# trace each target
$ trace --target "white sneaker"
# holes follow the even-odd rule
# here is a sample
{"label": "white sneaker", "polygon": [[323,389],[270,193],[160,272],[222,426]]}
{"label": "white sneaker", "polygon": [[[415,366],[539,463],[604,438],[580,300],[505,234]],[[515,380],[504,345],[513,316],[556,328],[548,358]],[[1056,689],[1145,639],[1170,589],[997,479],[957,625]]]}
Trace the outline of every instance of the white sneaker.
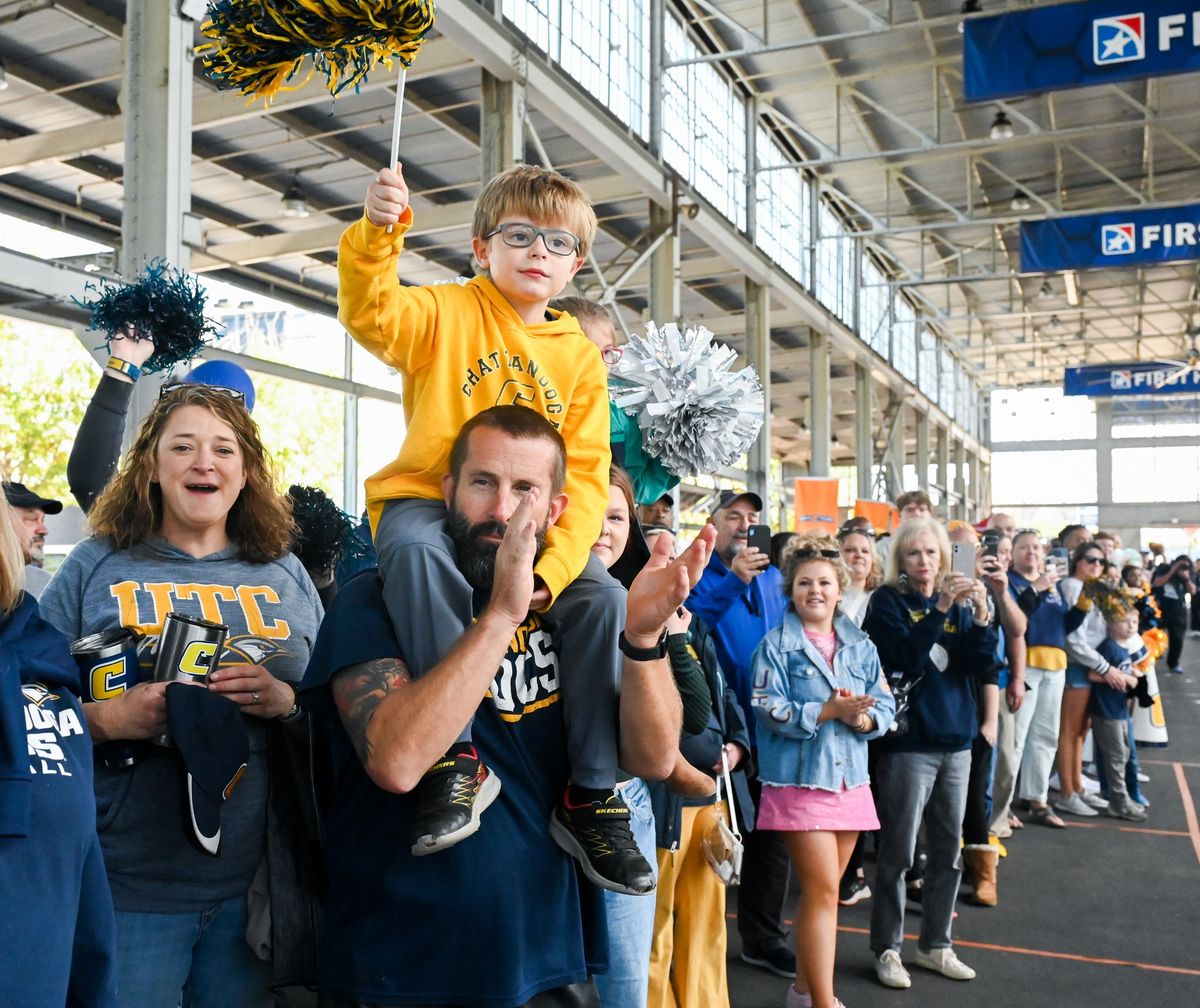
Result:
{"label": "white sneaker", "polygon": [[1062,812],[1081,817],[1094,817],[1098,815],[1098,811],[1089,806],[1080,795],[1073,794],[1066,797],[1060,797],[1052,803],[1056,811]]}
{"label": "white sneaker", "polygon": [[1061,791],[1059,778],[1057,772],[1053,772],[1048,781],[1048,789],[1057,791]]}
{"label": "white sneaker", "polygon": [[1144,806],[1130,800],[1123,804],[1113,803],[1107,805],[1106,810],[1108,815],[1115,818],[1138,822],[1146,821],[1147,815]]}
{"label": "white sneaker", "polygon": [[899,954],[896,950],[888,949],[881,954],[875,962],[874,967],[877,978],[882,985],[895,989],[907,989],[911,987],[911,977],[903,965]]}
{"label": "white sneaker", "polygon": [[960,961],[951,947],[935,949],[925,953],[918,947],[915,954],[915,964],[938,973],[950,979],[967,981],[976,978],[976,971]]}
{"label": "white sneaker", "polygon": [[1085,793],[1098,793],[1101,789],[1098,781],[1089,776],[1084,772],[1081,776],[1081,780],[1083,787]]}
{"label": "white sneaker", "polygon": [[[1150,783],[1150,776],[1140,771],[1137,774],[1137,779],[1139,783]],[[1199,634],[1200,636],[1200,632],[1194,632]]]}
{"label": "white sneaker", "polygon": [[1080,796],[1085,803],[1090,807],[1098,811],[1102,811],[1108,807],[1109,802],[1103,798],[1097,793],[1095,794],[1084,791]]}

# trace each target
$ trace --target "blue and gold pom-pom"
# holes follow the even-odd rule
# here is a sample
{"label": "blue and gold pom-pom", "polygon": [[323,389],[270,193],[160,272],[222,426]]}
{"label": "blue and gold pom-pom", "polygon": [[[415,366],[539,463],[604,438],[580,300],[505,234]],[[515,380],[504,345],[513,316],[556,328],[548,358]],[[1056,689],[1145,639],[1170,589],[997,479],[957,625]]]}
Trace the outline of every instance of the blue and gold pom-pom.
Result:
{"label": "blue and gold pom-pom", "polygon": [[251,99],[262,97],[268,103],[297,74],[306,59],[311,61],[309,73],[294,86],[305,84],[314,71],[324,74],[329,91],[335,96],[346,87],[357,87],[379,62],[390,68],[393,58],[408,67],[434,23],[433,0],[211,0],[201,32],[210,41],[197,48],[209,76],[221,89],[236,89]]}
{"label": "blue and gold pom-pom", "polygon": [[86,288],[96,296],[88,300],[75,299],[76,303],[91,313],[89,329],[105,333],[106,343],[117,335],[151,339],[156,351],[141,368],[142,373],[162,372],[196,357],[210,340],[218,335],[218,329],[204,315],[206,295],[197,278],[160,260],[155,260],[130,284],[115,283],[105,280],[88,284]]}
{"label": "blue and gold pom-pom", "polygon": [[330,571],[345,557],[358,558],[366,555],[368,550],[365,544],[356,534],[356,520],[341,510],[323,490],[313,486],[291,485],[288,491],[296,528],[293,539],[292,551],[309,572],[323,573]]}

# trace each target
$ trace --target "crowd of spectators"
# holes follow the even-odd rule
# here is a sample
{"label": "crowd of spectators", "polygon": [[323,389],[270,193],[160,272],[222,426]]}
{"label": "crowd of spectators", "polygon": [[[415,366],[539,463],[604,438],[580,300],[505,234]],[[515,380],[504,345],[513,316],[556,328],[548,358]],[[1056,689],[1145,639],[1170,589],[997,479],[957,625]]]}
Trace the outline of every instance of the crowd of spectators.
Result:
{"label": "crowd of spectators", "polygon": [[[46,517],[63,506],[18,483],[4,483],[12,522],[0,524],[0,923],[11,968],[6,1004],[154,1008],[296,1004],[484,1008],[720,1008],[728,1003],[726,907],[735,883],[741,960],[791,982],[779,998],[790,1008],[833,1008],[838,906],[871,900],[869,951],[883,987],[911,986],[904,950],[906,906],[921,903],[920,933],[908,963],[963,982],[976,976],[953,947],[954,908],[964,881],[976,904],[996,906],[1003,841],[1027,823],[1062,829],[1064,816],[1146,819],[1130,704],[1152,702],[1153,631],[1166,632],[1168,668],[1177,673],[1194,584],[1189,558],[1105,568],[1124,552],[1115,536],[1069,525],[1051,543],[1000,513],[978,526],[939,522],[924,490],[902,495],[894,530],[855,516],[833,531],[763,537],[764,501],[754,490],[723,489],[708,498],[708,522],[689,545],[678,544],[677,479],[649,456],[628,416],[610,407],[606,373],[622,352],[604,306],[576,298],[550,305],[583,262],[596,225],[588,199],[562,176],[525,165],[496,176],[480,196],[472,249],[481,274],[467,283],[402,288],[395,269],[412,216],[400,167],[379,172],[339,251],[343,322],[359,341],[404,375],[409,428],[396,460],[367,482],[369,525],[380,563],[343,580],[301,561],[290,497],[280,493],[244,389],[197,379],[167,384],[117,466],[132,379],[153,348],[146,333],[119,337],[72,452],[72,487],[91,531],[50,579],[39,570]],[[786,902],[793,876],[801,893],[789,934]],[[1083,772],[1090,726],[1096,777]]]}

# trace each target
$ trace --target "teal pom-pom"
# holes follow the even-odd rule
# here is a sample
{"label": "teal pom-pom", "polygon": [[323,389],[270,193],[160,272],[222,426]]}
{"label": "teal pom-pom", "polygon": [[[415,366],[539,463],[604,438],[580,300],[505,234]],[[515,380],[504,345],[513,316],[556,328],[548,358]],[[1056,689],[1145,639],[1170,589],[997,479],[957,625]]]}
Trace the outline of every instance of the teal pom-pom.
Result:
{"label": "teal pom-pom", "polygon": [[105,333],[107,343],[114,337],[132,332],[136,338],[148,338],[154,343],[155,352],[141,368],[143,373],[154,373],[168,370],[199,355],[208,341],[219,335],[217,327],[205,317],[206,294],[195,277],[160,260],[153,260],[133,283],[121,284],[103,280],[88,284],[86,289],[96,295],[88,300],[75,299],[76,303],[91,313],[89,329]]}

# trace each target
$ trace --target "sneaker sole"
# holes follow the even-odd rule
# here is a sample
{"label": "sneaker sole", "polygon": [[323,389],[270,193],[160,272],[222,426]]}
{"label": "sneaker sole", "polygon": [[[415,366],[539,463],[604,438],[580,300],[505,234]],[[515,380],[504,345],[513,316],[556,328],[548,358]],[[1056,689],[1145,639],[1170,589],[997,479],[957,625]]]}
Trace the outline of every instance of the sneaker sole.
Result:
{"label": "sneaker sole", "polygon": [[740,957],[744,963],[762,968],[779,977],[789,979],[796,977],[795,971],[790,972],[780,969],[765,959],[755,957],[742,953]]}
{"label": "sneaker sole", "polygon": [[488,773],[473,804],[471,819],[460,828],[435,839],[428,834],[417,839],[410,848],[411,854],[417,858],[439,852],[455,845],[478,831],[482,815],[498,795],[501,789],[501,781],[493,771]]}
{"label": "sneaker sole", "polygon": [[858,891],[848,899],[839,899],[839,905],[844,906],[851,906],[870,899],[872,895],[869,889]]}
{"label": "sneaker sole", "polygon": [[559,847],[575,859],[587,879],[595,885],[608,891],[623,895],[638,896],[649,895],[655,891],[656,884],[645,890],[634,889],[615,882],[599,874],[592,865],[582,846],[566,826],[561,824],[556,814],[552,814],[549,827],[550,835]]}

